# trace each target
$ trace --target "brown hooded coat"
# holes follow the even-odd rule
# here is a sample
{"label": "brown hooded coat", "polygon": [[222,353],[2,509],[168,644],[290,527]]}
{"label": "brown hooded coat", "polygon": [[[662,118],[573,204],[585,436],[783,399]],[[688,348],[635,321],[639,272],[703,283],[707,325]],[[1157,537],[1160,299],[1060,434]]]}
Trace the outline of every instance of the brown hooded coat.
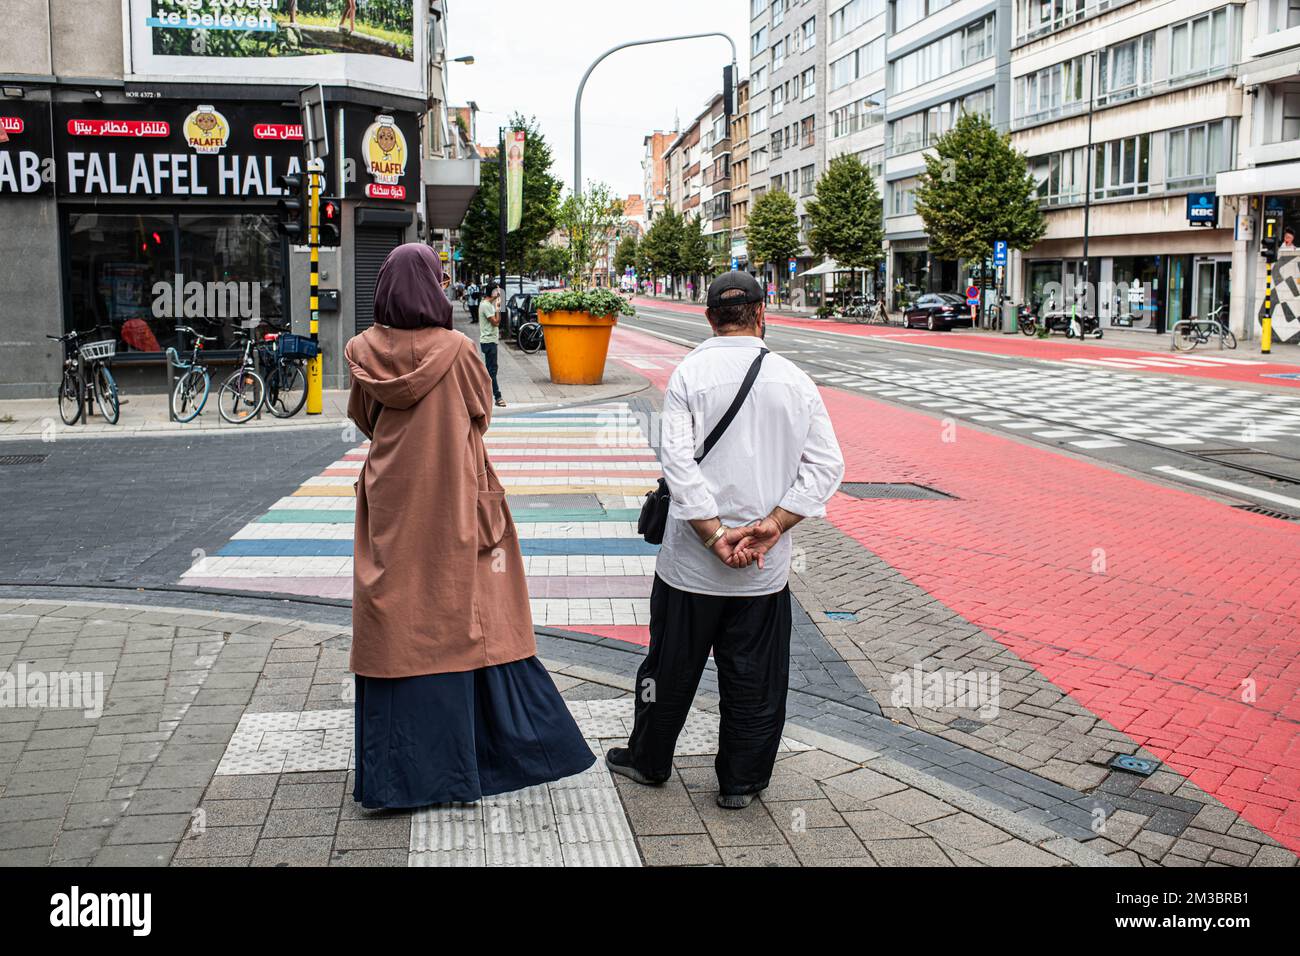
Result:
{"label": "brown hooded coat", "polygon": [[393,678],[470,670],[526,659],[536,653],[523,561],[505,493],[486,454],[483,437],[491,419],[491,381],[473,343],[457,330],[428,326],[403,330],[376,324],[350,341],[345,352],[353,380],[348,415],[373,442],[356,485],[352,671],[366,677]]}

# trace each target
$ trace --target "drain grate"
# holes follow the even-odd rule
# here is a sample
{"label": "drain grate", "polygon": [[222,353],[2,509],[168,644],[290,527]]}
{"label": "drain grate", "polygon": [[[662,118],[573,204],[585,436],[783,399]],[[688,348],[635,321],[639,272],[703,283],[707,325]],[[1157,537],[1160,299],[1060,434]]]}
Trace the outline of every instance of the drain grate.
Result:
{"label": "drain grate", "polygon": [[1283,512],[1277,511],[1259,506],[1251,505],[1237,505],[1233,506],[1236,510],[1242,510],[1251,513],[1287,521],[1295,521],[1300,520],[1300,517]]}
{"label": "drain grate", "polygon": [[953,500],[953,496],[929,487],[913,483],[843,482],[839,488],[842,493],[858,499],[882,499]]}
{"label": "drain grate", "polygon": [[19,455],[8,455],[0,456],[0,466],[9,465],[38,464],[45,461],[48,456],[44,454],[21,454]]}
{"label": "drain grate", "polygon": [[1161,765],[1158,761],[1120,754],[1112,758],[1107,765],[1113,768],[1145,777],[1151,776]]}

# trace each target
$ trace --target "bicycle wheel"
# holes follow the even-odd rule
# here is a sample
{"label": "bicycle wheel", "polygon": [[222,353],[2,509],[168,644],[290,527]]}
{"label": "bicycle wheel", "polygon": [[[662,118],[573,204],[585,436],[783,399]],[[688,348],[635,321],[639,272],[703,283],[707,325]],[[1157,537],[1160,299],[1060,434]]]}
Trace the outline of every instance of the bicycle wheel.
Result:
{"label": "bicycle wheel", "polygon": [[1173,346],[1176,351],[1191,351],[1195,349],[1199,341],[1199,335],[1191,322],[1180,322],[1175,325],[1172,338]]}
{"label": "bicycle wheel", "polygon": [[1237,345],[1237,340],[1234,334],[1230,330],[1225,330],[1222,337],[1221,342],[1223,347],[1229,349],[1236,349]]}
{"label": "bicycle wheel", "polygon": [[273,368],[266,381],[266,405],[276,418],[292,418],[303,408],[306,398],[306,377],[301,367],[295,363],[286,361]]}
{"label": "bicycle wheel", "polygon": [[59,389],[58,396],[58,401],[60,416],[65,425],[71,426],[76,424],[80,419],[83,409],[79,376],[74,369],[65,367]]}
{"label": "bicycle wheel", "polygon": [[206,403],[210,388],[210,379],[205,369],[198,367],[190,367],[176,382],[172,396],[172,412],[179,423],[187,423],[198,417]]}
{"label": "bicycle wheel", "polygon": [[120,403],[116,383],[108,367],[103,364],[97,364],[92,374],[92,380],[96,400],[100,413],[108,424],[116,424],[120,417]]}
{"label": "bicycle wheel", "polygon": [[544,335],[542,327],[538,323],[530,322],[520,327],[517,336],[517,342],[521,350],[527,354],[534,354],[539,351],[544,342]]}
{"label": "bicycle wheel", "polygon": [[218,410],[223,419],[232,424],[243,424],[255,416],[260,409],[265,399],[265,384],[260,375],[248,368],[241,368],[232,373],[221,385],[218,395]]}

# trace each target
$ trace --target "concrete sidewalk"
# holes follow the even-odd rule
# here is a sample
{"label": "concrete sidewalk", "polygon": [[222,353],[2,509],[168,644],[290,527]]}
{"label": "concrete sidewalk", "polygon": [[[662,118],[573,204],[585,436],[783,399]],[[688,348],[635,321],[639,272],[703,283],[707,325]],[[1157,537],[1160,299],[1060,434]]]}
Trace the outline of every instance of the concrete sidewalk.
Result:
{"label": "concrete sidewalk", "polygon": [[[187,425],[171,421],[168,416],[169,396],[159,393],[124,393],[119,423],[110,426],[97,414],[74,426],[63,425],[55,399],[0,400],[0,441],[37,439],[52,441],[71,438],[178,436],[225,434],[260,429],[345,428],[348,390],[326,390],[322,415],[307,415],[304,411],[290,419],[279,419],[267,413],[238,426],[225,422],[216,411],[216,382],[203,414]],[[596,386],[572,386],[551,384],[545,351],[526,356],[512,344],[503,342],[498,351],[500,385],[512,409],[537,410],[575,402],[600,402],[638,392],[648,385],[645,379],[618,363],[608,363],[604,383]],[[456,311],[457,328],[477,343],[477,327],[463,323],[463,310]]]}
{"label": "concrete sidewalk", "polygon": [[[610,775],[601,763],[573,778],[465,806],[443,806],[410,812],[365,812],[351,800],[352,722],[349,630],[305,621],[151,606],[0,598],[0,666],[13,673],[21,667],[27,689],[47,678],[76,671],[102,681],[102,700],[16,701],[0,710],[0,865],[137,865],[141,866],[354,865],[1110,865],[1101,852],[869,749],[790,722],[770,790],[744,812],[722,812],[714,806],[717,715],[709,678],[681,738],[674,776],[663,788],[644,788]],[[540,653],[596,754],[624,740],[630,725],[633,648],[552,635],[539,637]]]}

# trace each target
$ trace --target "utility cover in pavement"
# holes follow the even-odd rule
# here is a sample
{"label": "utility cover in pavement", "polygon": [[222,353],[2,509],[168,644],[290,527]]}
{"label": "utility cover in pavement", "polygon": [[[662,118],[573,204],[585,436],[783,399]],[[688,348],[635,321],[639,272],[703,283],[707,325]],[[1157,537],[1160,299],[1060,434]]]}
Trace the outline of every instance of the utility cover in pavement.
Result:
{"label": "utility cover in pavement", "polygon": [[954,497],[931,488],[912,483],[892,483],[846,482],[841,484],[840,491],[852,497],[860,499],[931,499],[948,500]]}
{"label": "utility cover in pavement", "polygon": [[829,620],[836,621],[856,621],[856,615],[854,612],[837,611],[825,611],[825,615]]}
{"label": "utility cover in pavement", "polygon": [[1113,768],[1146,777],[1151,776],[1160,765],[1159,761],[1150,760],[1129,755],[1116,755],[1108,764]]}
{"label": "utility cover in pavement", "polygon": [[555,509],[567,511],[590,511],[597,514],[603,510],[596,495],[592,494],[540,494],[538,495],[508,496],[507,501],[512,511],[522,511],[544,509]]}
{"label": "utility cover in pavement", "polygon": [[44,462],[48,456],[43,454],[29,454],[25,455],[12,455],[0,456],[0,466],[5,465],[13,465],[36,464]]}

